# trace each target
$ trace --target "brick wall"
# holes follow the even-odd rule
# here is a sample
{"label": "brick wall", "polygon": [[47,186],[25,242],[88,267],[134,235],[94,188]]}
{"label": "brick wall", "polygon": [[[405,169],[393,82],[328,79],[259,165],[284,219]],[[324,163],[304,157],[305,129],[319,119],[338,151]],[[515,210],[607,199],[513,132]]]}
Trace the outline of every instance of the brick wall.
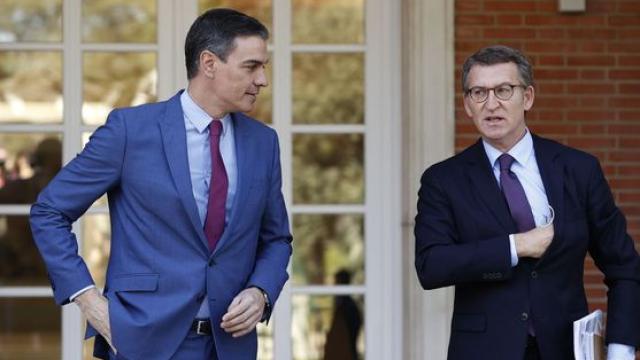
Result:
{"label": "brick wall", "polygon": [[[457,102],[456,107],[456,147],[458,151],[475,141],[478,137],[474,127],[462,109],[459,70],[465,58],[482,46],[500,43],[520,49],[533,61],[536,84],[536,97],[533,109],[527,116],[527,123],[534,132],[596,155],[600,160],[619,206],[627,217],[629,232],[640,250],[640,0],[586,0],[587,12],[576,14],[562,14],[557,11],[557,0],[523,1],[469,0],[455,0],[455,47]],[[602,276],[590,260],[586,261],[585,280],[591,308],[606,309],[606,289],[602,283]]]}

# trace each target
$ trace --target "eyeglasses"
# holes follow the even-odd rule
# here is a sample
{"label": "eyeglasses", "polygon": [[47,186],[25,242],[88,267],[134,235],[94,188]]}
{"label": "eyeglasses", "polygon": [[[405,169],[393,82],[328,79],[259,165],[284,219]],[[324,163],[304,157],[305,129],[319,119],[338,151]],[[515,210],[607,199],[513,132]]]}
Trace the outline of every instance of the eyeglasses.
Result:
{"label": "eyeglasses", "polygon": [[486,101],[488,97],[490,91],[493,91],[495,96],[500,100],[504,101],[509,100],[512,96],[514,92],[514,88],[518,87],[527,88],[523,85],[502,84],[495,87],[491,88],[482,87],[478,86],[473,87],[467,90],[466,93],[473,101],[480,103]]}

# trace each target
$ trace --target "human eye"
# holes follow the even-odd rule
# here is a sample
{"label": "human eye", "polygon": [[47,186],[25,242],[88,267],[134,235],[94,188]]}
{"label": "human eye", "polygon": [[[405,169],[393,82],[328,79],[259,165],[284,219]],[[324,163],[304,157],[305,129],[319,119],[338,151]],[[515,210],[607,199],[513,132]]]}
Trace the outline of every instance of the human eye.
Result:
{"label": "human eye", "polygon": [[487,89],[483,87],[472,87],[469,92],[471,97],[476,98],[484,98],[487,92]]}
{"label": "human eye", "polygon": [[510,96],[512,91],[512,87],[508,84],[502,84],[495,89],[496,95],[501,98],[506,98]]}

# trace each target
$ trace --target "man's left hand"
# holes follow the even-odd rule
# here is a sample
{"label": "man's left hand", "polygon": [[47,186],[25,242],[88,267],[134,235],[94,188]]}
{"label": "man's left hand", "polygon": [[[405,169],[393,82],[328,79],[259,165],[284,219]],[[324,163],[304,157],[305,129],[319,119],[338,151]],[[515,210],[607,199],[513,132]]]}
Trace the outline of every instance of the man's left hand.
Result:
{"label": "man's left hand", "polygon": [[255,327],[262,317],[265,306],[265,301],[261,291],[257,288],[251,287],[240,292],[233,300],[229,306],[226,313],[222,318],[221,326],[227,333],[231,333],[233,337],[239,337],[250,333]]}

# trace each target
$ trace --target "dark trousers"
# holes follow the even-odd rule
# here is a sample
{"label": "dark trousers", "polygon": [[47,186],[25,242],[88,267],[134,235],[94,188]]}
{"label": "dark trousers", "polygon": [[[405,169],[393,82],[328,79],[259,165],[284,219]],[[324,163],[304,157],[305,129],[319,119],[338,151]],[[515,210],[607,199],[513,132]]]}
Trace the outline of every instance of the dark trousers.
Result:
{"label": "dark trousers", "polygon": [[[197,335],[194,331],[190,331],[170,360],[192,360],[196,359],[209,360],[218,360],[216,352],[213,338],[211,335],[207,336]],[[119,353],[118,356],[114,355],[112,351],[109,351],[109,360],[119,360],[124,359]]]}
{"label": "dark trousers", "polygon": [[524,357],[524,360],[540,360],[539,350],[537,344],[535,337],[531,336],[528,336],[527,344]]}

